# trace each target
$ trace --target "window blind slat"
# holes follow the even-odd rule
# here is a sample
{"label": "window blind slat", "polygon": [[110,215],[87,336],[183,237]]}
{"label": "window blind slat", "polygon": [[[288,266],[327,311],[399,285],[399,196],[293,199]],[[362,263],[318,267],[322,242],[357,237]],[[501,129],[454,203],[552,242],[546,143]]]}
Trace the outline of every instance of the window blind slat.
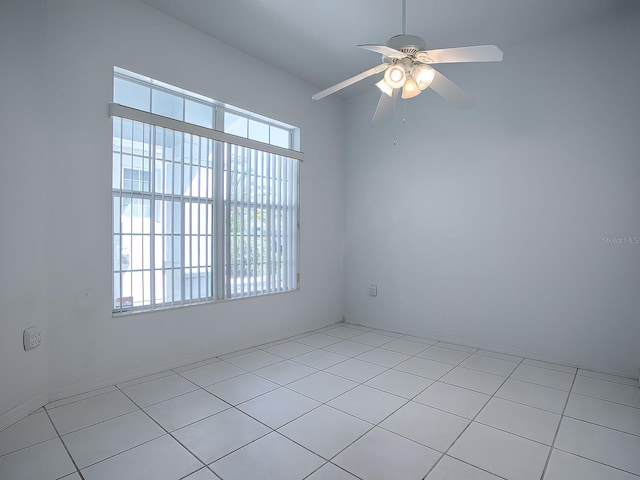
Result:
{"label": "window blind slat", "polygon": [[246,275],[246,237],[245,233],[246,226],[245,222],[246,212],[246,184],[247,176],[246,172],[247,168],[247,158],[245,148],[240,147],[239,157],[240,163],[242,167],[241,172],[241,177],[239,181],[240,193],[240,206],[239,210],[240,214],[240,247],[240,283],[241,285],[240,296],[245,296],[246,292],[246,287],[245,283]]}
{"label": "window blind slat", "polygon": [[230,226],[231,225],[230,210],[229,206],[231,203],[231,181],[232,175],[231,152],[231,145],[227,144],[225,149],[224,149],[226,169],[226,173],[225,212],[225,233],[224,233],[226,249],[225,268],[225,277],[226,283],[225,298],[229,298],[231,295],[231,279],[232,275],[231,254],[231,247],[232,241]]}
{"label": "window blind slat", "polygon": [[253,290],[252,292],[254,295],[259,293],[258,286],[258,231],[259,233],[258,224],[258,212],[257,208],[258,202],[257,194],[258,184],[258,162],[259,152],[252,151],[251,161],[252,169],[252,174],[251,181],[252,185],[253,215],[252,233],[253,245],[252,267],[253,271]]}
{"label": "window blind slat", "polygon": [[267,213],[266,217],[267,221],[267,231],[266,242],[269,247],[266,255],[267,261],[267,270],[266,274],[267,284],[267,293],[272,293],[272,257],[273,253],[272,236],[272,210],[271,206],[272,184],[272,162],[267,161],[267,175],[266,179],[267,183],[267,191],[266,195]]}

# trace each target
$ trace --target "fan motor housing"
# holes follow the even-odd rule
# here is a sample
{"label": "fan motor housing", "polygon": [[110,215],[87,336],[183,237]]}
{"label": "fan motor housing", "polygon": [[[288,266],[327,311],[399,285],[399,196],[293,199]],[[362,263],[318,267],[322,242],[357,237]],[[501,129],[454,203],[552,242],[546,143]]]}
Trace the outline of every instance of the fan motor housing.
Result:
{"label": "fan motor housing", "polygon": [[421,37],[413,35],[402,34],[391,37],[386,44],[389,47],[402,52],[408,55],[415,55],[418,51],[422,51],[427,49],[425,41]]}

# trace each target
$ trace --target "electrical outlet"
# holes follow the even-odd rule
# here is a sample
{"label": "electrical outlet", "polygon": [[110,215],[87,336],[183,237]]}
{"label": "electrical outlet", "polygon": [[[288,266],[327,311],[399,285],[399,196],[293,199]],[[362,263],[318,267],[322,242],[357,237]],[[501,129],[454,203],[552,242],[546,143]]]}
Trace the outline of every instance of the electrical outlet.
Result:
{"label": "electrical outlet", "polygon": [[377,286],[375,285],[369,285],[369,289],[368,294],[373,297],[377,296]]}
{"label": "electrical outlet", "polygon": [[29,328],[24,330],[23,337],[23,345],[25,351],[31,350],[39,346],[42,340],[42,331],[34,327]]}

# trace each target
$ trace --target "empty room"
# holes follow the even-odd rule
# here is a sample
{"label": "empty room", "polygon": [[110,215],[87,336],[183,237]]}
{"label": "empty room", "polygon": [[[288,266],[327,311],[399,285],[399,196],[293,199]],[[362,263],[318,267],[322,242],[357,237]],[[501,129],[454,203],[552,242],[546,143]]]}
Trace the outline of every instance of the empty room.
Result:
{"label": "empty room", "polygon": [[640,3],[634,0],[480,1],[395,0],[306,2],[289,0],[0,0],[0,266],[0,480],[640,480]]}

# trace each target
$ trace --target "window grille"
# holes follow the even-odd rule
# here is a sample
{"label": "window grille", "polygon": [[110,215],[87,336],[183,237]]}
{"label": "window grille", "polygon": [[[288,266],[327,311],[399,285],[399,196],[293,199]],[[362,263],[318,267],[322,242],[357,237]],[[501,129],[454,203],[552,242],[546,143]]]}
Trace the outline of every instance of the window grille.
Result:
{"label": "window grille", "polygon": [[[261,129],[275,145],[251,138],[251,126],[244,136],[208,128],[206,119],[208,111],[200,107],[201,122],[195,124],[158,114],[119,104],[110,104],[110,113],[113,119],[113,309],[115,313],[171,307],[290,291],[298,288],[298,204],[299,164],[302,154],[281,145],[285,136],[291,141],[295,135],[281,126],[264,123]],[[228,110],[219,105],[212,105],[212,126],[216,118],[238,130],[237,118],[244,119],[247,126],[260,121]],[[173,93],[182,103],[184,115],[189,97],[184,91]],[[135,96],[128,101],[138,107],[143,106]],[[173,112],[178,112],[176,101],[172,100]],[[133,86],[139,90],[140,83],[137,79]],[[198,97],[198,106],[207,105]],[[151,92],[149,110],[155,96]]]}

